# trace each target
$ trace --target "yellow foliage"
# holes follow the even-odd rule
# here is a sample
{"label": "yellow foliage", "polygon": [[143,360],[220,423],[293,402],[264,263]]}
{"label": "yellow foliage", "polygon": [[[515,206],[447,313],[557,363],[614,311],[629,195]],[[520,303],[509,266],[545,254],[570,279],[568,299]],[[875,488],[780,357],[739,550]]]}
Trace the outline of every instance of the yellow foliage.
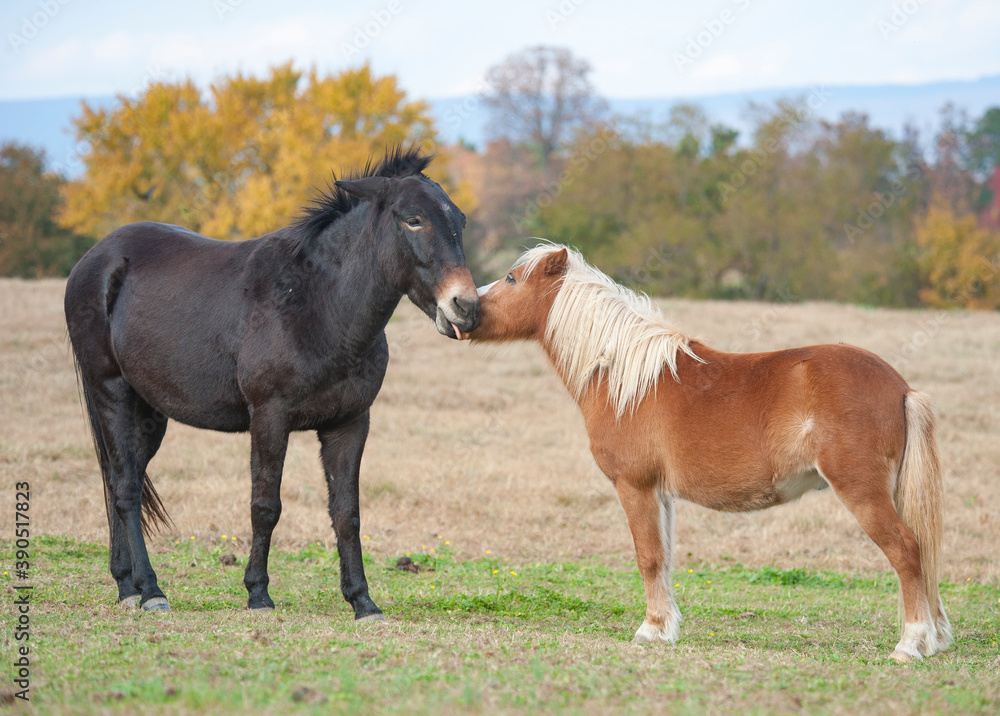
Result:
{"label": "yellow foliage", "polygon": [[975,216],[955,217],[950,209],[933,206],[917,228],[917,241],[922,250],[920,265],[927,284],[920,292],[920,298],[929,305],[937,307],[959,307],[981,309],[1000,309],[1000,235],[978,227]]}
{"label": "yellow foliage", "polygon": [[[375,77],[367,66],[320,78],[314,68],[305,76],[290,63],[273,68],[267,78],[238,75],[221,79],[204,94],[189,81],[152,85],[138,98],[120,97],[117,107],[96,111],[84,102],[81,116],[75,119],[78,140],[87,143],[85,176],[66,186],[60,223],[82,233],[100,236],[125,223],[147,220],[176,223],[217,238],[240,239],[267,233],[290,223],[312,192],[332,179],[364,166],[371,156],[380,157],[388,145],[433,145],[436,130],[423,101],[407,101],[394,76]],[[450,190],[448,179],[437,170],[436,178]]]}
{"label": "yellow foliage", "polygon": [[443,186],[451,199],[463,212],[470,221],[479,204],[474,184],[468,177],[462,175],[468,173],[462,171],[462,154],[467,151],[457,147],[448,147],[439,145],[433,148],[434,161],[426,172],[427,176],[436,181]]}

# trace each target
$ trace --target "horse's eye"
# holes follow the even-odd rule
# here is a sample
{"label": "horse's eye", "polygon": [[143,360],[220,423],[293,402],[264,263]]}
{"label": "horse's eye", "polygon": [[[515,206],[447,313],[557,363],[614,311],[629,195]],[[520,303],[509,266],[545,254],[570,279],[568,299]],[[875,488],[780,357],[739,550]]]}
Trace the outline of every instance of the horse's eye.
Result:
{"label": "horse's eye", "polygon": [[405,220],[405,222],[408,227],[416,229],[422,227],[422,220],[418,217],[410,217]]}
{"label": "horse's eye", "polygon": [[506,282],[510,284],[515,284],[516,282],[515,277],[514,279],[513,273],[508,273],[506,277]]}

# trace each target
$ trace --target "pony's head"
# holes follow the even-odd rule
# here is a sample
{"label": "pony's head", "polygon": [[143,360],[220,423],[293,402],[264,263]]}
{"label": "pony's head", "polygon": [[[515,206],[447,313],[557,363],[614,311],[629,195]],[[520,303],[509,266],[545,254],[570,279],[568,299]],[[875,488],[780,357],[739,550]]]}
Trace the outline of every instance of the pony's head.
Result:
{"label": "pony's head", "polygon": [[481,300],[481,325],[471,336],[472,340],[497,341],[532,339],[539,341],[545,348],[574,398],[581,400],[596,373],[606,380],[609,400],[618,418],[636,405],[657,383],[664,368],[678,381],[677,360],[680,351],[698,361],[685,336],[668,324],[649,298],[620,285],[585,261],[578,252],[559,245],[544,244],[524,253],[504,279],[479,289]]}
{"label": "pony's head", "polygon": [[543,245],[530,250],[524,254],[503,279],[478,289],[481,303],[480,326],[469,336],[476,341],[544,340],[547,319],[567,268],[569,255],[567,249],[561,246]]}

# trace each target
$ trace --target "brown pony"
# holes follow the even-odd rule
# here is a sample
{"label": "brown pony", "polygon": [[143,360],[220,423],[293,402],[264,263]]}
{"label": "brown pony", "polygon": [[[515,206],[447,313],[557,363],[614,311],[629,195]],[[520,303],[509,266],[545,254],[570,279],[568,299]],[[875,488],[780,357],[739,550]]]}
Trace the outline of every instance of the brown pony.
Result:
{"label": "brown pony", "polygon": [[904,662],[946,650],[952,641],[951,628],[938,593],[938,560],[942,529],[942,483],[930,403],[882,359],[865,350],[841,344],[748,354],[725,353],[689,339],[667,324],[648,298],[620,286],[565,247],[546,244],[525,252],[505,279],[481,288],[481,323],[471,335],[473,341],[538,340],[583,412],[594,459],[614,485],[629,522],[647,597],[646,618],[634,637],[636,642],[676,642],[681,617],[671,588],[670,571],[674,538],[674,498],[682,498],[716,510],[748,512],[795,500],[809,490],[831,488],[886,556],[899,577],[903,633],[891,656]]}

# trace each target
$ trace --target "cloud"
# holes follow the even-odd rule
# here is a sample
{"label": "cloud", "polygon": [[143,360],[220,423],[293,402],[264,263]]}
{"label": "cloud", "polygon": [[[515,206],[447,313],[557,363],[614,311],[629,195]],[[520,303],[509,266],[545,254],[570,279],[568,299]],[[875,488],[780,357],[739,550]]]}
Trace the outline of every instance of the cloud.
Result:
{"label": "cloud", "polygon": [[[683,52],[689,39],[718,17],[721,8],[692,4],[676,7],[645,0],[626,7],[587,2],[554,32],[545,17],[545,7],[528,0],[510,0],[499,15],[482,4],[443,0],[430,4],[407,0],[358,53],[345,56],[342,45],[354,43],[356,31],[386,15],[387,0],[351,5],[312,2],[308,6],[242,1],[220,18],[209,0],[178,0],[168,6],[125,0],[104,0],[92,7],[71,3],[20,52],[8,51],[0,68],[0,96],[15,98],[110,94],[131,91],[153,69],[173,79],[189,77],[202,86],[236,70],[260,75],[271,66],[293,59],[297,67],[315,66],[322,72],[335,72],[368,60],[376,72],[397,74],[403,87],[415,96],[443,97],[473,91],[489,66],[532,43],[563,45],[592,63],[597,91],[609,96],[649,96],[732,91],[823,82],[834,83],[881,82],[904,71],[920,81],[983,75],[1000,71],[1000,58],[994,49],[1000,24],[1000,4],[993,0],[970,0],[921,4],[886,42],[877,23],[890,17],[895,2],[873,4],[854,0],[839,5],[794,3],[790,0],[758,5],[738,15],[684,73],[672,72],[671,52]],[[0,24],[16,30],[20,25],[18,13],[0,9]]]}
{"label": "cloud", "polygon": [[148,48],[135,35],[123,32],[116,32],[106,36],[92,39],[84,46],[87,55],[92,57],[101,64],[120,63],[132,63],[141,61],[144,51]]}
{"label": "cloud", "polygon": [[744,66],[736,56],[731,54],[727,54],[711,58],[701,63],[692,70],[691,75],[694,79],[703,80],[713,80],[735,78],[744,74]]}

